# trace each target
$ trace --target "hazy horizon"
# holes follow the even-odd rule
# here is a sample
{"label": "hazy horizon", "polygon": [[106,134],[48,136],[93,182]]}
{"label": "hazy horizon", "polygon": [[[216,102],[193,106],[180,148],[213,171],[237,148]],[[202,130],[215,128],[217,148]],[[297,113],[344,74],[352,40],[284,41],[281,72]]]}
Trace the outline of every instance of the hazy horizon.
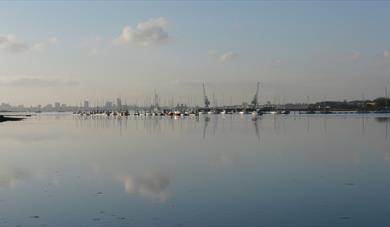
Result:
{"label": "hazy horizon", "polygon": [[240,2],[107,2],[0,2],[0,101],[15,104],[34,105],[61,102],[77,106],[82,100],[111,100],[119,96],[129,104],[141,104],[152,96],[155,90],[163,100],[172,100],[186,102],[191,99],[194,104],[202,104],[202,83],[206,82],[208,97],[212,99],[213,93],[220,104],[248,102],[253,97],[257,81],[261,82],[260,103],[270,101],[275,103],[300,102],[326,100],[372,99],[384,95],[384,87],[390,87],[390,33],[386,21],[390,21],[390,2],[365,2],[361,1],[341,2]]}

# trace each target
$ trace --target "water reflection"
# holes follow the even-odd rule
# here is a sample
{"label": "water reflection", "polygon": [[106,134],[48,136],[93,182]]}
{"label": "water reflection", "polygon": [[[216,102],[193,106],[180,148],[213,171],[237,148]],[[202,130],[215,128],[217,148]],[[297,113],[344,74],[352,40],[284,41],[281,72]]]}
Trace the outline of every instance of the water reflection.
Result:
{"label": "water reflection", "polygon": [[255,119],[257,120],[253,120],[253,123],[255,131],[256,136],[259,142],[260,142],[260,137],[259,122],[258,124],[259,119]]}
{"label": "water reflection", "polygon": [[366,126],[367,117],[363,115],[361,118],[362,120],[362,129],[361,132],[362,130],[362,135],[364,135],[365,134]]}
{"label": "water reflection", "polygon": [[328,116],[326,114],[323,118],[323,125],[324,133],[326,134],[328,131],[328,123],[327,125],[328,120]]}
{"label": "water reflection", "polygon": [[[367,215],[373,210],[390,210],[390,205],[383,202],[390,189],[390,181],[387,174],[390,170],[389,140],[384,139],[390,118],[375,118],[378,116],[292,115],[286,116],[264,115],[255,120],[248,116],[229,115],[223,116],[178,117],[79,118],[71,115],[32,118],[16,125],[6,124],[0,126],[0,153],[6,165],[0,165],[0,198],[6,198],[0,205],[0,215],[9,219],[9,223],[0,226],[36,226],[31,217],[39,216],[36,221],[40,220],[48,226],[176,226],[180,224],[191,226],[368,226],[378,220],[378,215]],[[383,226],[389,226],[390,218],[385,215],[379,215]]]}
{"label": "water reflection", "polygon": [[209,123],[210,119],[207,115],[204,119],[203,130],[203,139],[207,138],[206,137],[207,128]]}
{"label": "water reflection", "polygon": [[[77,127],[86,128],[96,128],[100,129],[111,128],[118,128],[121,136],[123,131],[128,130],[129,124],[134,126],[136,131],[142,131],[148,134],[159,134],[166,133],[169,127],[171,132],[186,132],[195,128],[197,124],[203,121],[202,129],[202,138],[206,139],[208,135],[214,136],[218,133],[226,130],[225,123],[227,119],[230,123],[229,130],[235,130],[233,127],[234,122],[238,120],[242,121],[246,121],[251,118],[243,115],[237,116],[232,115],[224,116],[211,115],[211,116],[206,115],[194,118],[188,117],[118,117],[114,118],[106,117],[73,117],[76,123]],[[303,118],[306,119],[306,132],[309,133],[311,129],[311,121],[317,121],[318,119],[322,119],[322,125],[323,133],[327,134],[329,129],[328,122],[336,116],[325,115],[320,115],[316,116],[310,115],[296,116],[298,115],[287,116],[271,115],[269,116],[262,116],[255,120],[253,120],[254,133],[258,141],[260,141],[261,130],[259,127],[259,121],[266,119],[272,119],[273,127],[273,132],[278,135],[287,133],[287,121],[295,120],[298,121]],[[385,138],[388,138],[388,132],[390,117],[384,116],[374,117],[375,121],[379,123],[385,123]],[[370,117],[365,115],[361,116],[357,115],[357,117],[361,119],[361,132],[363,136],[370,121]],[[351,116],[337,116],[339,118],[345,119]],[[207,129],[211,123],[212,127],[212,130]],[[220,120],[222,125],[222,129],[219,129]],[[61,116],[56,119],[62,120]]]}
{"label": "water reflection", "polygon": [[[15,129],[10,130],[4,131],[6,130],[0,130],[0,142],[7,143],[15,143],[13,142],[22,143],[36,143],[51,142],[59,140],[66,137],[72,136],[74,136],[70,134],[66,134],[63,132],[58,132],[42,131],[36,130],[34,134],[29,131],[21,130],[17,128]],[[0,146],[4,145],[6,144],[0,144]]]}
{"label": "water reflection", "polygon": [[216,133],[218,128],[218,124],[219,116],[215,115],[213,117],[213,131],[212,135],[215,136]]}
{"label": "water reflection", "polygon": [[139,176],[135,176],[127,175],[129,176],[118,177],[123,184],[126,192],[132,194],[138,194],[143,197],[148,199],[155,200],[162,202],[166,201],[170,197],[169,186],[172,181],[170,177],[161,173],[157,172],[152,172]]}
{"label": "water reflection", "polygon": [[306,125],[306,132],[309,133],[310,131],[310,120],[311,118],[310,117],[306,117],[307,120]]}
{"label": "water reflection", "polygon": [[222,167],[226,166],[227,167],[235,165],[239,163],[240,159],[239,153],[237,152],[232,152],[228,153],[219,153],[211,157],[209,162],[210,166],[215,167]]}
{"label": "water reflection", "polygon": [[380,123],[383,123],[390,122],[390,117],[386,117],[382,116],[384,117],[376,117],[375,120]]}
{"label": "water reflection", "polygon": [[32,177],[31,173],[27,170],[22,168],[14,168],[2,166],[1,168],[0,166],[0,188],[9,189],[15,188],[18,182],[28,179]]}
{"label": "water reflection", "polygon": [[380,123],[384,123],[385,125],[385,139],[387,140],[389,136],[388,133],[389,135],[389,127],[390,117],[384,116],[380,116],[382,117],[376,117],[375,120]]}

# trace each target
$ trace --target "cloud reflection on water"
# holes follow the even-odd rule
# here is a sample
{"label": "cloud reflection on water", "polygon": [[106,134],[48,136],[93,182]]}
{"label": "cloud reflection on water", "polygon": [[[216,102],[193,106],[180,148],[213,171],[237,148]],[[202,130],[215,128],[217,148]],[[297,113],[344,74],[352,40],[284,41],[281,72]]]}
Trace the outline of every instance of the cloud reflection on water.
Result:
{"label": "cloud reflection on water", "polygon": [[212,167],[219,167],[226,166],[237,165],[238,164],[240,160],[240,156],[238,152],[235,153],[233,152],[229,153],[219,153],[210,157],[209,164]]}
{"label": "cloud reflection on water", "polygon": [[126,192],[130,194],[138,194],[145,198],[162,202],[166,201],[170,196],[169,187],[171,183],[171,179],[169,176],[162,174],[158,172],[152,172],[139,176],[131,176],[131,175],[120,177],[119,178],[123,184]]}
{"label": "cloud reflection on water", "polygon": [[26,170],[21,168],[17,168],[1,167],[0,170],[0,188],[10,189],[15,188],[18,182],[31,178],[32,176],[29,171]]}

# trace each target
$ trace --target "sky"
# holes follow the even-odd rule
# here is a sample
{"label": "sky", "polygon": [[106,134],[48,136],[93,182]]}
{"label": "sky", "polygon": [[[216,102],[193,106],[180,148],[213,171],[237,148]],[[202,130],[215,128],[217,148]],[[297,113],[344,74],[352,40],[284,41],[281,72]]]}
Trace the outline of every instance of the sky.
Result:
{"label": "sky", "polygon": [[257,80],[261,83],[259,103],[269,101],[277,103],[374,98],[384,95],[385,86],[390,88],[390,2],[382,1],[159,1],[141,2],[135,1],[16,1],[0,1],[0,102],[15,104],[34,105],[58,102],[77,105],[84,100],[97,104],[120,97],[129,104],[149,104],[155,91],[159,94],[161,104],[181,102],[196,104],[203,104],[202,83],[206,84],[207,94],[212,103],[223,104],[250,102],[255,92]]}

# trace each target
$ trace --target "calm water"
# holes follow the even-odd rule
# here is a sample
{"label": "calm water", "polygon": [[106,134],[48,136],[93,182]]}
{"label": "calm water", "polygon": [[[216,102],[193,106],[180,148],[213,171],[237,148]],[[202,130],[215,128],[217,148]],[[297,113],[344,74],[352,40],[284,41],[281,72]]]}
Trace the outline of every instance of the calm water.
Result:
{"label": "calm water", "polygon": [[279,116],[265,115],[257,121],[252,121],[250,117],[230,116],[219,116],[179,119],[161,118],[97,119],[84,119],[70,115],[46,115],[42,114],[21,122],[0,123],[0,226],[260,226],[390,226],[390,135],[390,118],[375,116],[343,115],[309,116]]}

